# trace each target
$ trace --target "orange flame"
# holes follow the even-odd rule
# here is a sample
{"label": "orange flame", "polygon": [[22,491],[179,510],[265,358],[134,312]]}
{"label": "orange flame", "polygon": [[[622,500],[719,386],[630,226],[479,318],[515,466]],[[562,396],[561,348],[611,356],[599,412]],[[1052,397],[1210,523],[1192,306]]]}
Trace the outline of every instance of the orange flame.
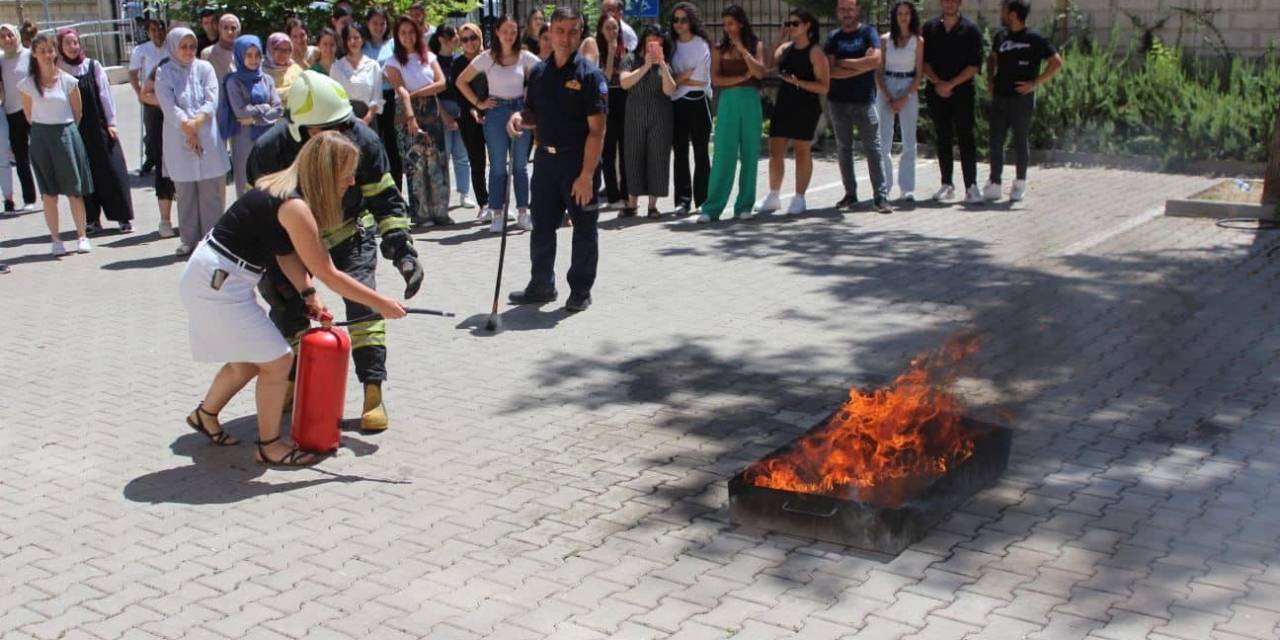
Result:
{"label": "orange flame", "polygon": [[936,351],[918,356],[890,387],[864,393],[855,388],[850,390],[850,398],[827,424],[798,440],[788,451],[755,463],[743,473],[747,482],[755,486],[871,502],[887,506],[900,505],[939,476],[973,455],[974,435],[961,425],[962,404],[951,390],[961,361],[978,349],[977,335],[965,335],[953,338]]}

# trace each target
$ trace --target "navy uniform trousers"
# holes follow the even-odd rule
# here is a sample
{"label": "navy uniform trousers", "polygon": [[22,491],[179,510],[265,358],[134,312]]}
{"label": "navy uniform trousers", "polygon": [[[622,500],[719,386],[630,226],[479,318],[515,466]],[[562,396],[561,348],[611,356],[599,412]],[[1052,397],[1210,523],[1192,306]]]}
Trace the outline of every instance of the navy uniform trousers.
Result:
{"label": "navy uniform trousers", "polygon": [[592,200],[586,207],[579,206],[573,199],[571,186],[581,172],[584,149],[552,149],[539,145],[535,158],[531,187],[531,204],[533,223],[530,244],[532,278],[528,290],[543,292],[555,289],[556,234],[567,210],[573,225],[572,257],[567,279],[571,292],[583,295],[590,293],[596,278],[598,258],[598,203],[595,198],[601,187],[601,171],[593,171]]}

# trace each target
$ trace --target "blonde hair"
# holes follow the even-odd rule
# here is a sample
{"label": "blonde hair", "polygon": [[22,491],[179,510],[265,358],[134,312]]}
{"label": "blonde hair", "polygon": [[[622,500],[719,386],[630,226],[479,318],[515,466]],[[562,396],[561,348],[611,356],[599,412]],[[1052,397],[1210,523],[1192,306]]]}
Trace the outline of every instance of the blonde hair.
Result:
{"label": "blonde hair", "polygon": [[260,177],[255,183],[256,187],[278,198],[287,198],[298,190],[303,196],[319,226],[323,230],[339,226],[343,220],[342,198],[343,191],[339,184],[342,179],[355,173],[360,155],[358,146],[338,131],[322,131],[312,136],[302,147],[296,160],[286,169]]}
{"label": "blonde hair", "polygon": [[456,31],[459,36],[465,31],[469,31],[479,38],[481,47],[483,50],[483,35],[479,26],[475,23],[467,22],[456,28]]}

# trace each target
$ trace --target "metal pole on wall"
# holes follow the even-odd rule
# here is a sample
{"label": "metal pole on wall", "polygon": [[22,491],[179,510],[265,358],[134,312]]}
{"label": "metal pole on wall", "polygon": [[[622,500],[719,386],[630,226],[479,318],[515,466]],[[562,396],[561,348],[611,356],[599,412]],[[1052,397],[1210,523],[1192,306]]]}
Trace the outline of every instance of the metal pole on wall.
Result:
{"label": "metal pole on wall", "polygon": [[50,8],[49,4],[50,0],[42,0],[44,11],[44,21],[47,26],[52,23]]}

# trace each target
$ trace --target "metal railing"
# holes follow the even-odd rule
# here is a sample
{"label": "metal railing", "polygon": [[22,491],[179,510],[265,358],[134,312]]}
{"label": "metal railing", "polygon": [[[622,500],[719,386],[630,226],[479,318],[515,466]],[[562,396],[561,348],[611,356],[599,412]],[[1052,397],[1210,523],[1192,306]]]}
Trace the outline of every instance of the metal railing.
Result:
{"label": "metal railing", "polygon": [[87,20],[43,23],[39,33],[54,35],[59,29],[70,28],[74,29],[79,33],[81,44],[85,49],[88,56],[98,60],[104,66],[127,65],[136,34],[134,21],[129,19],[89,19]]}

